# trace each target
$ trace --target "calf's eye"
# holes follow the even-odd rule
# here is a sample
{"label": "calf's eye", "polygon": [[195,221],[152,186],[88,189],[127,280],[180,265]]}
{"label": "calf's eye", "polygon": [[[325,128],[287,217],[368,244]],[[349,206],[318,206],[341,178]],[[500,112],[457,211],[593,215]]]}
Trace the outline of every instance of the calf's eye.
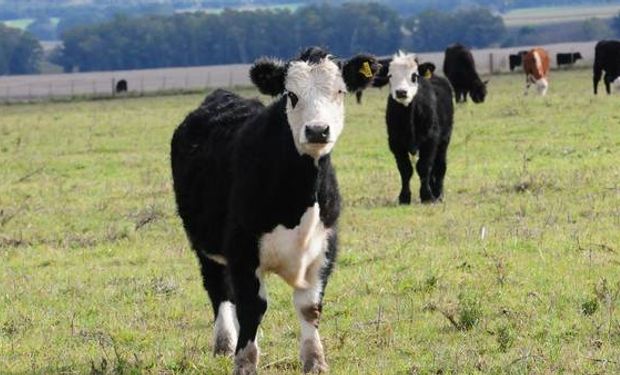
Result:
{"label": "calf's eye", "polygon": [[296,104],[298,103],[298,99],[297,95],[292,92],[287,92],[287,96],[288,96],[291,102],[292,107],[295,108]]}
{"label": "calf's eye", "polygon": [[419,75],[417,73],[413,73],[411,77],[411,81],[414,83],[416,83],[418,79]]}

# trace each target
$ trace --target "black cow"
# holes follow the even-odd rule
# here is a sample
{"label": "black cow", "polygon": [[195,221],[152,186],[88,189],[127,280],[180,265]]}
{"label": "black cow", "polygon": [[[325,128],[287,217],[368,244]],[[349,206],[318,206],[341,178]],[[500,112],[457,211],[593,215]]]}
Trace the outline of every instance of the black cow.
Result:
{"label": "black cow", "polygon": [[582,55],[578,52],[576,53],[557,53],[556,56],[556,63],[558,67],[560,67],[564,65],[573,65],[577,60],[582,59],[583,59]]}
{"label": "black cow", "polygon": [[120,79],[116,84],[115,89],[115,93],[120,93],[127,92],[128,90],[128,85],[126,80],[124,79]]}
{"label": "black cow", "polygon": [[466,102],[467,98],[468,93],[475,103],[482,103],[485,99],[487,92],[486,86],[488,81],[483,82],[476,71],[474,59],[470,50],[460,44],[455,44],[445,49],[445,56],[443,68],[444,73],[449,80],[454,89],[457,102]]}
{"label": "black cow", "polygon": [[323,49],[310,48],[288,63],[266,59],[256,61],[250,71],[252,82],[264,93],[278,98],[266,108],[257,100],[244,99],[231,92],[218,90],[207,96],[199,108],[189,114],[174,132],[171,145],[171,163],[177,207],[190,243],[200,262],[204,286],[208,293],[216,319],[214,352],[220,354],[235,354],[234,374],[255,374],[258,361],[257,329],[267,308],[267,303],[263,278],[266,273],[275,272],[294,288],[294,304],[301,323],[301,357],[304,372],[319,372],[327,368],[318,329],[324,289],[337,252],[337,221],[340,210],[340,199],[335,173],[331,163],[330,153],[344,125],[344,97],[347,91],[355,91],[368,85],[379,66],[370,55],[359,55],[338,66]]}
{"label": "black cow", "polygon": [[[385,86],[387,83],[387,73],[391,59],[392,58],[386,59],[379,59],[378,62],[381,66],[378,73],[372,80],[371,85],[373,87],[379,88]],[[363,94],[363,90],[357,90],[355,94],[357,103],[361,105],[361,101]]]}
{"label": "black cow", "polygon": [[414,54],[407,54],[399,51],[393,58],[389,66],[388,78],[390,86],[386,114],[386,119],[389,147],[395,158],[401,177],[401,190],[399,196],[399,204],[409,204],[411,200],[410,182],[413,172],[410,156],[419,153],[416,169],[420,180],[419,197],[423,203],[433,202],[443,197],[443,182],[447,167],[446,160],[453,124],[453,95],[451,86],[447,79],[432,74],[423,79],[421,73],[432,72],[434,65],[427,63],[420,69]]}
{"label": "black cow", "polygon": [[611,94],[611,86],[612,82],[620,91],[620,41],[614,40],[604,40],[597,43],[595,49],[595,59],[593,69],[593,79],[594,93],[596,96],[598,89],[598,84],[604,70],[605,74],[603,79],[607,94]]}
{"label": "black cow", "polygon": [[510,54],[509,57],[509,66],[511,73],[517,67],[522,65],[522,61],[523,57],[528,51],[524,50],[520,51],[516,54]]}

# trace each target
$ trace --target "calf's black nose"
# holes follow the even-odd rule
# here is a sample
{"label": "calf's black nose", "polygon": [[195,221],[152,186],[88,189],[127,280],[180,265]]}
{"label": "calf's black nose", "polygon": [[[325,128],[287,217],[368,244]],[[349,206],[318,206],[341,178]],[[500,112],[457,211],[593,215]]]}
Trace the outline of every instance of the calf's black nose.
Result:
{"label": "calf's black nose", "polygon": [[395,93],[397,98],[399,99],[403,99],[407,97],[407,91],[405,90],[396,90]]}
{"label": "calf's black nose", "polygon": [[307,125],[304,130],[306,139],[308,143],[327,143],[329,139],[330,132],[329,130],[329,126],[325,124],[313,124],[311,125]]}

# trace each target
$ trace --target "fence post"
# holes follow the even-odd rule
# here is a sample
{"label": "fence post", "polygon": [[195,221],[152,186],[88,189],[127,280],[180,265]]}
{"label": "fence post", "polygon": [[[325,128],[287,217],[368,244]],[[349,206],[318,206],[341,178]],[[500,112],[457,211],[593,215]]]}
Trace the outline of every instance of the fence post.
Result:
{"label": "fence post", "polygon": [[116,92],[115,88],[116,84],[116,82],[115,78],[112,78],[111,81],[111,88],[112,96],[115,96]]}
{"label": "fence post", "polygon": [[93,94],[95,95],[97,94],[97,90],[95,80],[92,81]]}
{"label": "fence post", "polygon": [[166,76],[163,77],[162,90],[164,90],[166,89]]}
{"label": "fence post", "polygon": [[144,93],[144,76],[141,76],[140,83],[140,94],[143,95]]}
{"label": "fence post", "polygon": [[206,76],[206,80],[205,85],[208,89],[210,86],[210,71],[208,71]]}
{"label": "fence post", "polygon": [[229,79],[228,86],[230,89],[233,85],[233,70],[231,70],[233,69],[229,70]]}
{"label": "fence post", "polygon": [[490,53],[489,56],[489,73],[492,74],[494,73],[494,64],[493,53]]}
{"label": "fence post", "polygon": [[74,95],[74,80],[71,80],[70,85],[70,94],[72,98]]}

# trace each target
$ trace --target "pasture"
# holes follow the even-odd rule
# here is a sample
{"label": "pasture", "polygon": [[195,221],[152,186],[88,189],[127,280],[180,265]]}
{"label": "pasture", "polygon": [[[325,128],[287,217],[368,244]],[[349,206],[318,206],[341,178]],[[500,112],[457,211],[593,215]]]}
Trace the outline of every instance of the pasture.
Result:
{"label": "pasture", "polygon": [[[327,288],[321,332],[332,374],[539,373],[620,373],[620,121],[619,98],[591,94],[591,71],[552,72],[548,97],[523,96],[523,75],[492,76],[486,103],[457,105],[443,204],[398,206],[399,176],[387,144],[384,117],[386,90],[366,90],[363,107],[355,104],[353,95],[347,99],[347,124],[333,155],[344,203],[340,235],[341,253]],[[0,373],[230,374],[232,360],[211,356],[213,319],[196,262],[175,212],[168,156],[171,132],[204,94],[129,99],[9,105],[0,108]],[[299,329],[289,287],[276,277],[268,278],[269,307],[258,336],[262,352],[260,374],[300,373],[298,354]],[[412,190],[417,197],[418,181],[414,176]],[[254,90],[242,89],[244,95],[256,95]]]}

